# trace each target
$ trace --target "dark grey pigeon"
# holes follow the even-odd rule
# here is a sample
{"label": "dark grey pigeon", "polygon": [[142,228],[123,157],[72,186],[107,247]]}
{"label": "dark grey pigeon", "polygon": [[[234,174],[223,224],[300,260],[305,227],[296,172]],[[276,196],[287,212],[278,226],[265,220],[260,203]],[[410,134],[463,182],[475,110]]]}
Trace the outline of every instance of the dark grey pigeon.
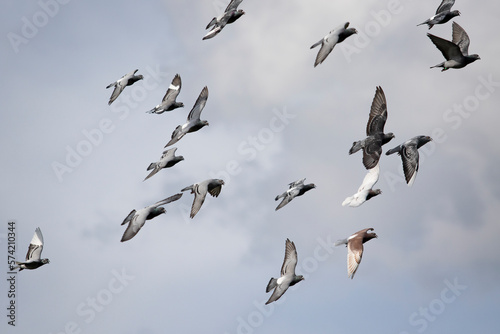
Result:
{"label": "dark grey pigeon", "polygon": [[131,85],[137,81],[143,79],[143,75],[135,75],[135,73],[139,70],[137,69],[125,75],[118,80],[108,85],[106,88],[107,89],[111,87],[115,87],[113,92],[108,103],[109,106],[118,96],[119,96],[126,86],[130,86]]}
{"label": "dark grey pigeon", "polygon": [[194,199],[191,210],[190,214],[190,218],[194,218],[194,217],[198,212],[203,204],[208,192],[212,197],[218,197],[224,184],[224,181],[220,179],[209,179],[204,181],[191,185],[182,189],[181,191],[186,191],[190,190],[192,195],[194,193]]}
{"label": "dark grey pigeon", "polygon": [[366,138],[360,141],[354,142],[349,152],[350,155],[362,149],[363,149],[363,164],[366,169],[372,169],[378,164],[382,151],[382,145],[386,144],[394,137],[393,133],[384,134],[384,128],[387,118],[387,104],[384,92],[380,86],[378,86],[371,106],[369,117],[366,129]]}
{"label": "dark grey pigeon", "polygon": [[197,131],[205,126],[209,125],[208,121],[204,120],[200,120],[200,116],[208,98],[208,88],[205,86],[201,92],[189,114],[186,122],[182,125],[178,125],[172,134],[171,139],[165,146],[166,147],[172,145],[181,139],[184,135],[188,133]]}
{"label": "dark grey pigeon", "polygon": [[302,195],[306,192],[316,187],[315,185],[311,183],[311,184],[304,185],[305,178],[300,180],[293,182],[289,184],[289,188],[287,191],[280,195],[276,196],[275,201],[276,201],[281,198],[283,198],[283,199],[280,204],[276,207],[275,211],[279,210],[281,208],[287,204],[296,197]]}
{"label": "dark grey pigeon", "polygon": [[176,74],[167,90],[165,95],[162,100],[161,104],[158,105],[152,109],[146,112],[151,113],[160,114],[166,111],[171,111],[177,108],[184,107],[184,104],[181,102],[177,102],[176,99],[179,94],[181,90],[181,78],[179,74]]}
{"label": "dark grey pigeon", "polygon": [[172,149],[165,150],[162,155],[159,161],[157,162],[151,163],[147,169],[147,171],[152,170],[148,176],[144,179],[144,181],[156,174],[159,171],[164,168],[168,168],[173,166],[184,159],[183,156],[175,156],[175,151],[176,153],[177,148],[170,148]]}
{"label": "dark grey pigeon", "polygon": [[277,300],[286,292],[289,287],[294,285],[305,279],[302,275],[295,275],[295,269],[298,261],[297,252],[294,243],[288,239],[286,240],[285,255],[284,260],[281,269],[281,276],[278,278],[271,278],[266,288],[266,293],[267,293],[274,289],[273,293],[267,302],[265,303],[266,305]]}
{"label": "dark grey pigeon", "polygon": [[182,197],[182,193],[177,194],[163,200],[159,201],[154,204],[144,208],[137,211],[134,208],[124,220],[121,225],[129,223],[122,237],[121,242],[127,241],[134,237],[145,224],[146,220],[150,220],[162,214],[166,213],[166,209],[161,206],[179,199]]}
{"label": "dark grey pigeon", "polygon": [[353,28],[348,28],[350,22],[347,22],[342,25],[337,27],[333,30],[329,32],[326,36],[311,46],[310,49],[312,49],[321,44],[321,47],[318,53],[315,61],[314,66],[315,67],[319,64],[321,64],[332,51],[336,44],[343,42],[346,38],[354,34],[357,34],[357,30]]}
{"label": "dark grey pigeon", "polygon": [[421,135],[411,138],[411,139],[396,147],[387,151],[385,155],[390,155],[397,152],[401,156],[405,178],[408,186],[412,185],[416,177],[419,167],[419,157],[418,148],[431,141],[432,141],[432,137]]}
{"label": "dark grey pigeon", "polygon": [[11,270],[18,269],[21,271],[24,269],[28,269],[32,270],[49,263],[49,259],[42,259],[41,255],[43,248],[44,243],[43,240],[43,236],[39,227],[37,227],[34,234],[29,246],[28,251],[25,258],[25,262],[16,261],[16,266],[11,267]]}
{"label": "dark grey pigeon", "polygon": [[226,25],[234,22],[246,13],[242,10],[236,9],[243,0],[231,0],[231,1],[225,10],[223,14],[218,17],[214,17],[209,23],[206,28],[207,29],[213,28],[202,38],[204,40],[212,38],[218,34]]}
{"label": "dark grey pigeon", "polygon": [[469,55],[468,51],[470,40],[466,32],[460,25],[453,21],[452,28],[452,42],[446,40],[428,33],[427,35],[435,45],[441,52],[446,59],[446,61],[431,67],[431,68],[440,67],[444,68],[440,71],[445,71],[451,68],[456,68],[454,69],[462,68],[475,61],[481,58],[476,54]]}
{"label": "dark grey pigeon", "polygon": [[336,241],[334,246],[345,244],[348,249],[347,260],[347,265],[348,277],[353,278],[358,268],[362,258],[363,254],[363,244],[373,238],[377,238],[378,237],[376,233],[368,233],[368,231],[373,231],[373,228],[366,228],[355,233],[349,237],[345,239]]}
{"label": "dark grey pigeon", "polygon": [[430,29],[436,24],[442,24],[447,22],[454,17],[460,15],[460,12],[457,10],[450,11],[456,0],[443,0],[437,9],[435,15],[430,18],[423,23],[416,25],[419,26],[424,24],[428,24],[428,29]]}

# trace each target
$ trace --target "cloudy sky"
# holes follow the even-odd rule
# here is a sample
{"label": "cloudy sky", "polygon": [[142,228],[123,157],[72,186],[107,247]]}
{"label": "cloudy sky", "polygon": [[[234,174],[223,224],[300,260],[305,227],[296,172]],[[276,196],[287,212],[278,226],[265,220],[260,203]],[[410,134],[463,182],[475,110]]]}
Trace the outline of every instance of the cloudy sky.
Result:
{"label": "cloudy sky", "polygon": [[[498,242],[500,205],[499,148],[498,135],[500,88],[498,1],[458,1],[454,7],[463,14],[455,19],[471,37],[470,53],[478,53],[481,59],[463,69],[443,72],[428,68],[444,60],[427,36],[427,26],[415,26],[434,14],[439,0],[244,1],[239,7],[247,13],[213,39],[202,41],[207,23],[225,8],[227,1],[111,1],[47,0],[24,2],[7,0],[0,10],[2,75],[1,174],[0,246],[7,278],[7,222],[16,222],[17,258],[23,259],[36,226],[41,228],[45,241],[43,254],[51,263],[34,271],[23,271],[16,275],[16,327],[7,326],[8,285],[2,278],[2,333],[228,333],[496,333],[498,326],[500,263]],[[347,155],[353,141],[363,138],[371,102],[377,85],[383,87],[388,103],[388,118],[385,129],[396,134],[384,151],[418,134],[432,135],[434,141],[421,148],[420,171],[412,188],[404,183],[400,157],[384,155],[380,161],[381,174],[377,186],[384,193],[358,208],[341,207],[342,200],[357,190],[365,174],[360,154]],[[133,240],[119,243],[126,226],[119,226],[128,213],[179,192],[183,187],[210,178],[222,178],[227,182],[218,198],[208,198],[194,220],[187,217],[194,196],[186,192],[180,200],[166,205],[167,213],[149,221]],[[185,137],[175,145],[186,160],[144,182],[147,166],[158,159],[174,128],[182,123],[203,87],[208,85],[209,97],[202,115],[211,125]],[[265,306],[268,279],[279,275],[287,237],[296,243],[299,260],[296,272],[307,279],[289,290],[278,302]],[[369,226],[380,236],[366,244],[363,260],[353,280],[347,277],[345,247],[332,247],[333,242]],[[336,47],[322,65],[312,67],[318,50],[308,48],[335,27],[347,21],[360,32]],[[178,98],[186,107],[157,116],[144,113],[159,103],[176,72],[182,76],[182,90]],[[304,178],[318,187],[275,213],[275,196],[282,193],[290,182]],[[109,83],[136,68],[143,77],[108,107]],[[436,35],[451,40],[451,22],[430,30]]]}

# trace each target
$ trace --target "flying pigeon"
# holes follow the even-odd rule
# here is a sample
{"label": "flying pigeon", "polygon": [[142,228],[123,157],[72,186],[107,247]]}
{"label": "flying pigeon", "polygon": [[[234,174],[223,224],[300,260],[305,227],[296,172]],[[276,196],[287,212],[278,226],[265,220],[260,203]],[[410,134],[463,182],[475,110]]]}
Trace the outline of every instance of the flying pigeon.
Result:
{"label": "flying pigeon", "polygon": [[209,23],[206,28],[207,29],[213,28],[202,38],[204,40],[212,38],[216,36],[226,25],[234,22],[246,13],[242,10],[236,9],[243,0],[232,0],[229,4],[222,15],[213,18]]}
{"label": "flying pigeon", "polygon": [[372,103],[366,130],[367,137],[360,141],[354,142],[348,154],[353,154],[363,148],[363,164],[366,169],[373,169],[378,163],[382,150],[382,146],[390,141],[394,136],[393,132],[384,134],[384,128],[387,118],[387,104],[384,92],[380,86],[378,86]]}
{"label": "flying pigeon", "polygon": [[34,234],[29,246],[28,251],[25,258],[25,262],[16,261],[16,266],[12,267],[11,270],[18,269],[18,267],[20,272],[24,269],[36,269],[41,266],[50,262],[49,259],[41,259],[41,255],[43,248],[44,241],[43,240],[43,236],[39,227],[37,227]]}
{"label": "flying pigeon", "polygon": [[443,24],[447,22],[454,17],[460,15],[460,11],[456,10],[451,11],[451,7],[455,4],[455,0],[443,0],[439,6],[436,11],[435,15],[430,18],[423,23],[416,25],[419,26],[427,23],[429,31],[435,24]]}
{"label": "flying pigeon", "polygon": [[390,155],[394,153],[398,153],[401,157],[403,165],[403,169],[406,181],[409,186],[413,186],[412,185],[415,180],[419,167],[419,157],[418,148],[431,141],[432,141],[432,137],[421,135],[412,138],[394,148],[387,151],[385,155]]}
{"label": "flying pigeon", "polygon": [[134,208],[124,220],[121,225],[128,223],[128,225],[122,237],[121,242],[127,241],[133,238],[145,224],[146,220],[150,220],[161,214],[166,213],[166,209],[161,206],[166,204],[177,200],[181,198],[183,194],[179,193],[163,200],[159,201],[152,205],[146,207],[137,211]]}
{"label": "flying pigeon", "polygon": [[353,278],[357,270],[362,258],[363,254],[363,244],[373,238],[377,238],[378,237],[376,233],[368,233],[368,231],[373,231],[373,228],[367,228],[362,230],[355,233],[346,239],[335,241],[335,246],[345,244],[348,249],[347,260],[347,265],[348,277]]}
{"label": "flying pigeon", "polygon": [[167,90],[165,95],[162,100],[161,104],[158,105],[152,109],[146,112],[151,113],[160,114],[166,111],[171,111],[177,108],[184,107],[184,104],[181,102],[176,102],[176,99],[179,94],[181,90],[181,77],[177,74],[176,74]]}
{"label": "flying pigeon", "polygon": [[200,116],[208,98],[208,88],[205,86],[201,92],[195,103],[195,104],[188,115],[186,123],[182,125],[178,125],[172,134],[171,139],[165,146],[166,147],[174,144],[181,139],[184,135],[188,133],[197,131],[205,126],[209,125],[208,121],[204,120],[200,120]]}
{"label": "flying pigeon", "polygon": [[357,30],[353,28],[348,28],[350,22],[346,22],[328,33],[326,36],[311,46],[310,49],[312,49],[321,44],[321,47],[317,55],[314,66],[315,67],[323,62],[332,51],[336,44],[340,43],[353,34],[357,34]]}
{"label": "flying pigeon", "polygon": [[444,68],[440,71],[445,71],[451,68],[462,68],[471,63],[481,58],[476,54],[469,55],[468,52],[470,41],[469,37],[463,28],[455,22],[452,23],[452,42],[446,40],[428,33],[427,35],[435,45],[441,52],[446,59],[447,60],[430,68],[440,67]]}
{"label": "flying pigeon", "polygon": [[289,184],[289,188],[287,191],[280,195],[276,196],[275,201],[278,201],[278,199],[283,198],[283,199],[280,204],[276,207],[275,211],[279,210],[281,208],[287,204],[296,197],[302,195],[306,192],[316,187],[315,185],[311,183],[311,184],[304,185],[305,178],[300,180],[293,182]]}
{"label": "flying pigeon", "polygon": [[294,243],[287,239],[286,242],[285,255],[283,263],[281,269],[281,276],[278,278],[271,278],[266,288],[266,293],[267,293],[274,289],[273,293],[267,302],[265,303],[266,305],[279,299],[286,291],[290,287],[305,279],[302,275],[296,275],[295,270],[297,263],[297,252]]}
{"label": "flying pigeon", "polygon": [[118,80],[108,85],[106,88],[107,89],[114,86],[115,87],[108,103],[109,106],[110,104],[119,96],[126,86],[130,86],[131,85],[137,81],[143,79],[143,75],[135,75],[135,73],[139,70],[137,69],[125,75]]}
{"label": "flying pigeon", "polygon": [[184,159],[184,157],[182,156],[175,156],[175,151],[176,153],[177,148],[170,148],[172,149],[165,150],[162,155],[159,161],[157,162],[151,163],[147,169],[147,171],[152,170],[148,176],[144,179],[144,181],[156,174],[159,171],[164,168],[168,168],[173,166]]}
{"label": "flying pigeon", "polygon": [[380,189],[372,189],[375,184],[378,181],[380,170],[378,162],[377,165],[369,170],[363,180],[362,184],[358,190],[357,193],[352,196],[348,197],[343,201],[342,206],[358,207],[366,201],[382,193]]}
{"label": "flying pigeon", "polygon": [[190,218],[194,218],[194,217],[198,212],[204,202],[207,193],[214,197],[218,197],[222,189],[222,185],[224,185],[224,181],[220,179],[209,179],[204,181],[191,185],[182,189],[181,191],[185,191],[190,190],[192,195],[194,193],[194,199],[191,210]]}

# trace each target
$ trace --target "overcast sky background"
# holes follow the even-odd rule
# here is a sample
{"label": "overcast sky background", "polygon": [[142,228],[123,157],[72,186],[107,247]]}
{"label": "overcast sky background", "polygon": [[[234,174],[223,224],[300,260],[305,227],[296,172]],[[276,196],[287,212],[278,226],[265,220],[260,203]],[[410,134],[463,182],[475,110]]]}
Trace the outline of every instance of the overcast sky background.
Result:
{"label": "overcast sky background", "polygon": [[[0,247],[6,255],[7,221],[17,222],[17,257],[23,259],[36,227],[40,227],[46,240],[42,256],[50,259],[50,265],[17,274],[17,324],[14,329],[6,324],[7,287],[2,279],[2,333],[232,333],[497,333],[498,327],[500,264],[499,224],[500,204],[500,149],[498,137],[500,86],[499,1],[457,1],[454,7],[463,13],[456,20],[471,37],[470,52],[479,54],[481,59],[461,70],[428,69],[445,59],[427,37],[427,26],[415,26],[433,15],[440,1],[359,1],[245,1],[239,6],[247,13],[213,39],[202,41],[207,23],[224,9],[228,1],[73,1],[55,6],[52,0],[24,2],[5,0],[0,11],[2,68],[1,174]],[[396,135],[385,151],[420,133],[436,139],[422,148],[420,170],[412,188],[404,184],[400,157],[382,156],[379,187],[383,194],[354,209],[340,206],[344,198],[356,192],[365,174],[360,154],[347,155],[353,141],[364,138],[369,109],[377,86],[383,86],[389,106],[385,130]],[[213,177],[227,180],[218,199],[208,198],[194,220],[187,217],[194,196],[186,192],[180,200],[165,206],[167,213],[147,222],[136,238],[120,244],[125,227],[119,225],[132,209],[139,209],[179,192],[185,186]],[[186,160],[144,182],[147,165],[158,160],[175,127],[183,122],[205,84],[210,92],[202,117],[211,125],[186,136],[175,145]],[[297,274],[305,274],[307,279],[288,291],[278,302],[265,306],[267,281],[280,273],[286,237],[294,241],[298,252]],[[347,277],[345,247],[331,248],[331,243],[369,226],[380,236],[366,244],[363,259],[353,281]],[[347,21],[360,32],[336,47],[322,65],[312,67],[318,50],[308,48],[335,27]],[[176,72],[182,76],[182,90],[178,98],[186,107],[157,116],[144,113],[159,103]],[[286,190],[289,182],[304,178],[318,187],[276,212],[274,197]],[[107,85],[135,68],[146,78],[126,89],[110,108]],[[431,29],[435,35],[451,40],[451,22]],[[17,44],[10,42],[15,34],[23,41]]]}

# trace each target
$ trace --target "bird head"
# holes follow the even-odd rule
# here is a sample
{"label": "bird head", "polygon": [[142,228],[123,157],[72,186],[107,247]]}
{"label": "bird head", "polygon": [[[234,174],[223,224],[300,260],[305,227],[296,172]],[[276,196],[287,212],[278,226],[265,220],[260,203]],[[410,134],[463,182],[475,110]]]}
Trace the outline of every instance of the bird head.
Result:
{"label": "bird head", "polygon": [[41,261],[43,264],[47,264],[50,263],[49,259],[41,259]]}
{"label": "bird head", "polygon": [[144,78],[143,75],[138,75],[138,80],[142,80]]}
{"label": "bird head", "polygon": [[460,16],[461,15],[460,11],[456,10],[454,10],[450,12],[453,16]]}
{"label": "bird head", "polygon": [[158,208],[159,214],[165,214],[166,213],[166,209],[164,207],[160,207]]}
{"label": "bird head", "polygon": [[209,122],[205,120],[203,121],[202,122],[203,126],[209,126]]}

